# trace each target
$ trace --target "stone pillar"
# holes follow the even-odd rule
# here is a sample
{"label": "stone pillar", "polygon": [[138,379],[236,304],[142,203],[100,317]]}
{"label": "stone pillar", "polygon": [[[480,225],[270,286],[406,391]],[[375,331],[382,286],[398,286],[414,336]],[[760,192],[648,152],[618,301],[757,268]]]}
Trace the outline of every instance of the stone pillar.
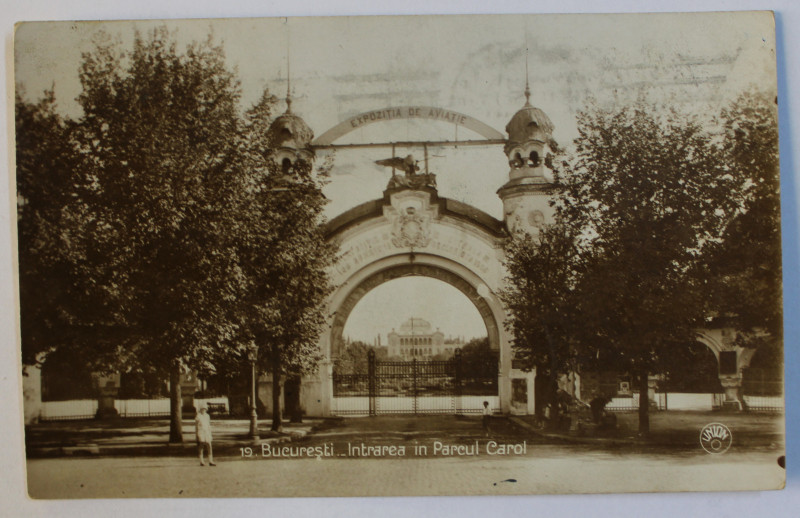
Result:
{"label": "stone pillar", "polygon": [[333,375],[332,371],[333,367],[333,362],[329,359],[324,359],[319,366],[319,395],[321,416],[330,418],[332,409],[331,408],[333,396]]}
{"label": "stone pillar", "polygon": [[24,424],[28,425],[37,423],[40,416],[42,403],[41,372],[41,367],[38,365],[24,365],[22,371],[22,375]]}
{"label": "stone pillar", "polygon": [[659,380],[659,376],[655,375],[649,375],[648,378],[648,395],[647,393],[648,405],[650,401],[657,404],[656,397],[656,393],[658,385]]}
{"label": "stone pillar", "polygon": [[[499,357],[498,388],[498,395],[501,412],[504,414],[512,413],[512,401],[513,397],[512,378],[512,361],[508,356],[501,353]],[[502,346],[507,352],[512,350],[505,342],[505,337],[500,337],[504,342]]]}
{"label": "stone pillar", "polygon": [[513,368],[513,362],[509,373],[505,378],[508,390],[507,396],[504,402],[501,391],[501,408],[505,402],[508,409],[503,412],[513,415],[531,415],[535,413],[535,380],[537,374],[535,368],[528,372]]}
{"label": "stone pillar", "polygon": [[740,411],[744,409],[742,390],[743,371],[749,364],[756,349],[744,348],[736,344],[736,329],[729,327],[717,327],[713,328],[697,329],[697,340],[709,347],[717,358],[719,379],[724,391],[723,409]]}
{"label": "stone pillar", "polygon": [[527,373],[528,394],[527,395],[527,414],[532,416],[535,412],[535,385],[536,369],[534,368],[531,372]]}
{"label": "stone pillar", "polygon": [[501,371],[498,375],[498,396],[501,413],[504,414],[514,413],[512,407],[512,377],[507,373]]}
{"label": "stone pillar", "polygon": [[94,374],[92,376],[94,384],[98,397],[98,408],[95,417],[100,419],[105,418],[116,417],[118,414],[114,403],[119,391],[121,377],[119,373],[113,373],[108,375]]}
{"label": "stone pillar", "polygon": [[197,375],[193,372],[188,372],[190,373],[181,374],[180,382],[181,390],[181,405],[183,411],[190,411],[194,409],[194,394],[199,388]]}
{"label": "stone pillar", "polygon": [[[259,409],[259,419],[272,419],[273,411],[272,399],[273,385],[272,375],[265,373],[258,378],[257,389],[257,396],[258,400],[257,405]],[[280,402],[282,411],[285,411],[285,386],[283,380],[281,380],[281,387]],[[261,413],[262,407],[265,413],[262,417]]]}
{"label": "stone pillar", "polygon": [[728,410],[743,411],[744,407],[742,390],[743,374],[743,369],[748,366],[756,349],[748,349],[733,345],[730,339],[726,350],[722,350],[717,354],[719,366],[719,379],[724,391],[723,409]]}
{"label": "stone pillar", "polygon": [[727,375],[720,374],[720,381],[724,391],[723,409],[728,410],[734,410],[739,411],[743,410],[743,405],[740,397],[742,384],[742,374],[738,372],[737,374]]}

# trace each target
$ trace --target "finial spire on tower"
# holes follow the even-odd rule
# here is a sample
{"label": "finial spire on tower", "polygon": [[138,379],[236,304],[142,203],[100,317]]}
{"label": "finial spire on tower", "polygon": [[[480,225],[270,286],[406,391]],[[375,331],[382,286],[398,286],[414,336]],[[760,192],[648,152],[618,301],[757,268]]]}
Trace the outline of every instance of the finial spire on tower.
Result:
{"label": "finial spire on tower", "polygon": [[526,98],[526,102],[525,106],[530,106],[530,95],[531,93],[529,83],[528,53],[527,33],[526,31],[525,38],[525,47],[526,55],[525,53],[526,61],[525,60],[526,68],[526,84],[524,94]]}
{"label": "finial spire on tower", "polygon": [[290,35],[289,28],[287,22],[287,89],[286,102],[287,106],[286,111],[287,113],[291,113],[291,102],[292,104],[291,95],[291,84],[290,61]]}

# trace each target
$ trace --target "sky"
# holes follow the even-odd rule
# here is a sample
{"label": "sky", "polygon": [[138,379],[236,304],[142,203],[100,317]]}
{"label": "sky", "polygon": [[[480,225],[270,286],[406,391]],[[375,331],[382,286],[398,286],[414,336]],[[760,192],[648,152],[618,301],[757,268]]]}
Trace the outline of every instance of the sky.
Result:
{"label": "sky", "polygon": [[[575,117],[590,99],[605,105],[632,101],[643,94],[655,102],[669,102],[700,114],[713,113],[752,85],[775,91],[775,46],[770,13],[697,13],[688,15],[542,15],[235,19],[166,21],[180,46],[209,37],[224,47],[227,62],[241,80],[242,110],[256,101],[265,87],[284,99],[290,63],[293,111],[303,117],[317,136],[353,115],[392,106],[433,106],[464,113],[504,133],[505,125],[523,104],[526,81],[531,85],[531,102],[545,111],[555,124],[554,138],[567,148],[576,135]],[[20,25],[15,38],[15,81],[28,99],[36,99],[42,91],[53,86],[60,111],[72,117],[80,116],[78,71],[82,53],[90,51],[101,30],[129,49],[137,30],[144,34],[164,22],[131,22],[37,23]],[[422,278],[403,278],[375,289],[353,310],[344,335],[371,342],[411,316],[424,317],[447,335],[484,336],[486,331],[476,309],[461,293],[443,282]],[[468,203],[500,219],[503,206],[495,191],[508,180],[508,164],[501,145],[429,148],[429,171],[436,173],[440,195]],[[360,203],[380,197],[392,171],[373,162],[391,156],[391,147],[365,150],[336,150],[331,181],[324,190],[330,200],[325,213],[329,219]],[[340,138],[336,143],[471,139],[482,138],[467,129],[429,120],[398,120],[365,126]],[[397,149],[400,156],[410,153],[422,159],[421,148]]]}
{"label": "sky", "polygon": [[[169,21],[168,25],[181,45],[212,36],[224,46],[228,65],[236,69],[241,82],[243,109],[256,101],[264,87],[285,98],[288,60],[291,64],[293,110],[305,119],[317,136],[352,115],[391,106],[416,105],[439,107],[467,114],[502,132],[513,115],[524,103],[526,68],[532,91],[531,102],[545,111],[555,124],[554,138],[565,147],[576,137],[575,116],[590,97],[604,103],[632,100],[643,92],[656,101],[669,100],[696,112],[713,112],[752,84],[775,90],[775,62],[771,15],[767,13],[699,13],[684,15],[542,15],[283,18]],[[75,100],[81,89],[77,75],[82,53],[92,50],[92,39],[102,30],[117,38],[124,48],[130,48],[135,30],[145,33],[162,22],[127,22],[55,23],[24,24],[16,30],[16,82],[29,98],[37,98],[44,89],[54,86],[60,109],[72,117],[81,111]],[[507,178],[507,160],[500,146],[430,149],[429,169],[437,174],[441,195],[465,201],[499,218],[502,206],[495,192]],[[389,148],[338,151],[332,181],[325,191],[331,200],[326,213],[332,217],[361,202],[379,197],[391,172],[373,162],[392,155]],[[455,126],[441,122],[404,120],[366,126],[340,139],[337,143],[455,139]],[[481,138],[464,128],[458,138]],[[411,153],[421,159],[422,149],[397,150]]]}
{"label": "sky", "polygon": [[389,281],[375,288],[364,296],[353,309],[345,325],[343,336],[373,344],[375,337],[381,335],[381,345],[388,345],[387,333],[400,327],[402,323],[412,317],[420,317],[429,321],[433,329],[438,329],[447,337],[460,337],[466,341],[487,336],[487,332],[481,316],[476,308],[468,298],[455,288],[442,281],[425,277],[405,277]]}

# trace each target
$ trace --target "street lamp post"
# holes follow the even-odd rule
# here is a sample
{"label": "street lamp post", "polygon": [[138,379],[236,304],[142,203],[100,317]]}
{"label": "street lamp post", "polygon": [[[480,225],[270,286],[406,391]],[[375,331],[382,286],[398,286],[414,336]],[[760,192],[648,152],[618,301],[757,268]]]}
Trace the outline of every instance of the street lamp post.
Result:
{"label": "street lamp post", "polygon": [[257,420],[258,418],[256,405],[257,391],[256,363],[258,356],[258,346],[253,343],[248,348],[248,358],[251,364],[251,404],[249,437],[253,439],[259,439]]}

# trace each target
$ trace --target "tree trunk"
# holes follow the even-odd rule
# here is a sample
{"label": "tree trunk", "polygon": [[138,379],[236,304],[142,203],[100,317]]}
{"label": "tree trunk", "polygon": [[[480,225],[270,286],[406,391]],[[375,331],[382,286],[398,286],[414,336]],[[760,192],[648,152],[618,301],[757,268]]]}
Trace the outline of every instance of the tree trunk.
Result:
{"label": "tree trunk", "polygon": [[174,362],[170,371],[170,422],[169,443],[183,443],[182,424],[182,399],[180,382],[181,370],[179,362]]}
{"label": "tree trunk", "polygon": [[647,436],[650,430],[649,421],[649,382],[648,384],[649,373],[647,368],[641,368],[639,375],[639,380],[640,384],[639,389],[639,408],[638,412],[639,422],[639,436]]}
{"label": "tree trunk", "polygon": [[281,379],[281,368],[280,353],[276,344],[273,350],[271,357],[272,385],[272,399],[273,413],[271,430],[278,432],[282,431],[282,423],[280,398],[281,392],[280,377]]}
{"label": "tree trunk", "polygon": [[287,379],[285,385],[285,401],[291,424],[292,423],[302,423],[302,410],[300,401],[301,381],[301,377],[298,375],[293,375]]}
{"label": "tree trunk", "polygon": [[550,427],[559,430],[563,428],[565,417],[563,414],[558,389],[558,376],[559,366],[556,359],[556,352],[557,348],[549,327],[543,318],[541,323],[545,332],[550,353],[550,360],[548,381],[549,385],[548,392],[548,403],[551,409]]}
{"label": "tree trunk", "polygon": [[552,430],[558,431],[562,429],[564,424],[564,414],[563,414],[559,398],[558,387],[558,377],[551,372],[548,375],[547,399],[547,403],[550,408],[550,417],[548,427]]}

